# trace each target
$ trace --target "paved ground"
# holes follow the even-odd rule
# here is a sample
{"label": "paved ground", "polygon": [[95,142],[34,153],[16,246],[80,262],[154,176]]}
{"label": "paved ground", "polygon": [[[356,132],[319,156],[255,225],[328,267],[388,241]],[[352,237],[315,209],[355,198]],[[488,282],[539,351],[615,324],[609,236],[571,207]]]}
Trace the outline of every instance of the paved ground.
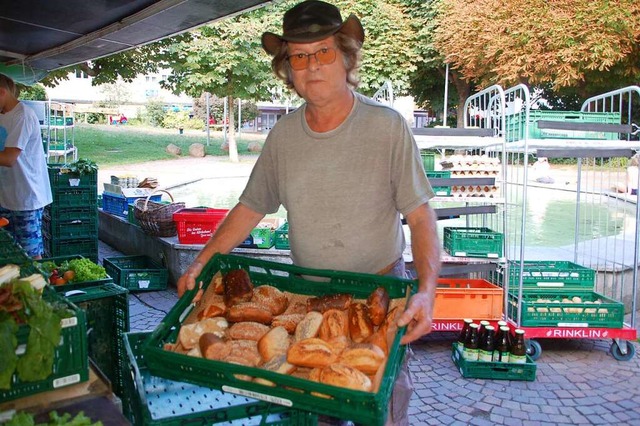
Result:
{"label": "paved ground", "polygon": [[[463,378],[451,359],[451,345],[457,336],[450,332],[435,332],[413,345],[414,357],[409,365],[414,377],[415,390],[410,407],[411,425],[570,425],[583,424],[606,425],[640,425],[640,355],[628,361],[617,361],[609,353],[611,341],[578,339],[567,340],[553,339],[540,341],[543,351],[537,363],[536,380],[532,382],[473,379]],[[166,291],[135,293],[130,296],[131,331],[151,330],[161,321],[178,299],[174,288]],[[100,258],[122,255],[105,244],[100,243]],[[636,350],[640,354],[640,347],[635,342]]]}

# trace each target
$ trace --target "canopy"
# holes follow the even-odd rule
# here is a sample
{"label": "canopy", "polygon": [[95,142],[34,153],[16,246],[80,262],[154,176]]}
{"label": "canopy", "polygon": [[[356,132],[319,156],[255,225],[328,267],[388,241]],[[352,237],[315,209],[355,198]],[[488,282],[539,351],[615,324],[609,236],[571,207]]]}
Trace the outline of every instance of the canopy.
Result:
{"label": "canopy", "polygon": [[0,72],[5,73],[21,83],[30,84],[42,78],[50,71],[107,56],[187,31],[207,23],[242,12],[270,2],[270,0],[75,0],[0,0]]}

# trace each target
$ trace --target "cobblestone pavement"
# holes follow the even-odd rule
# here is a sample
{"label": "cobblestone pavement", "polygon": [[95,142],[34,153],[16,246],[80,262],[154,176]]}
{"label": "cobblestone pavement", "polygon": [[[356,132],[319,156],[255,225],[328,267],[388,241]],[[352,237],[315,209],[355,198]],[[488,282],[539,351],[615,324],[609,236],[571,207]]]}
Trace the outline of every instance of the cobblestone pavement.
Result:
{"label": "cobblestone pavement", "polygon": [[[512,381],[463,378],[451,360],[451,346],[458,336],[451,332],[435,332],[412,345],[414,356],[410,364],[415,388],[410,407],[410,425],[417,425],[599,425],[640,425],[640,346],[635,342],[637,355],[629,361],[617,361],[609,354],[611,340],[563,339],[539,339],[543,351],[537,362],[536,381]],[[131,331],[150,331],[161,321],[178,299],[174,288],[163,291],[135,293],[130,295],[130,311]],[[100,242],[100,258],[123,255]]]}

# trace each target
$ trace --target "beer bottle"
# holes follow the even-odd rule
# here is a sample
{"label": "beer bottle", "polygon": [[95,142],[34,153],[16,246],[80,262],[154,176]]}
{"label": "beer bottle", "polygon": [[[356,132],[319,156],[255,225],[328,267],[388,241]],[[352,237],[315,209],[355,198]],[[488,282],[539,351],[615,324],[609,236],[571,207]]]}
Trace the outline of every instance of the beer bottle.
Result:
{"label": "beer bottle", "polygon": [[478,333],[478,324],[473,323],[469,325],[470,329],[466,342],[465,342],[463,355],[465,360],[470,361],[477,361],[478,359],[479,338]]}
{"label": "beer bottle", "polygon": [[467,337],[470,329],[469,325],[474,322],[473,321],[472,319],[463,319],[464,323],[461,331],[458,338],[457,342],[457,346],[458,350],[462,353],[464,350],[464,345],[467,339]]}
{"label": "beer bottle", "polygon": [[509,362],[512,363],[526,363],[526,348],[524,336],[525,332],[521,329],[515,329],[515,337],[510,349]]}
{"label": "beer bottle", "polygon": [[481,320],[480,323],[478,330],[479,336],[479,341],[482,342],[484,338],[485,331],[487,326],[490,325],[490,322],[485,320]]}
{"label": "beer bottle", "polygon": [[492,362],[493,360],[495,345],[495,328],[490,325],[486,325],[482,340],[480,342],[478,358],[479,361]]}
{"label": "beer bottle", "polygon": [[494,354],[494,361],[505,362],[509,362],[510,348],[510,340],[509,327],[505,326],[500,326],[499,332],[495,347],[496,350]]}
{"label": "beer bottle", "polygon": [[498,327],[498,331],[500,327],[506,326],[508,325],[506,321],[502,320],[501,320],[497,322]]}

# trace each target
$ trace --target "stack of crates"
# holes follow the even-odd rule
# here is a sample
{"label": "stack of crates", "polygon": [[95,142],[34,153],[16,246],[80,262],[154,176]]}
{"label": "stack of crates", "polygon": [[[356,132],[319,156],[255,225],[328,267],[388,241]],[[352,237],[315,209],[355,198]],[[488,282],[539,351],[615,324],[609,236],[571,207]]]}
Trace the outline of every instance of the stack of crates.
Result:
{"label": "stack of crates", "polygon": [[45,257],[54,257],[72,255],[81,255],[97,263],[98,257],[98,221],[97,198],[97,171],[80,175],[73,173],[63,165],[57,165],[49,164],[48,171],[53,197],[53,203],[45,208],[43,219],[43,236],[45,253]]}

